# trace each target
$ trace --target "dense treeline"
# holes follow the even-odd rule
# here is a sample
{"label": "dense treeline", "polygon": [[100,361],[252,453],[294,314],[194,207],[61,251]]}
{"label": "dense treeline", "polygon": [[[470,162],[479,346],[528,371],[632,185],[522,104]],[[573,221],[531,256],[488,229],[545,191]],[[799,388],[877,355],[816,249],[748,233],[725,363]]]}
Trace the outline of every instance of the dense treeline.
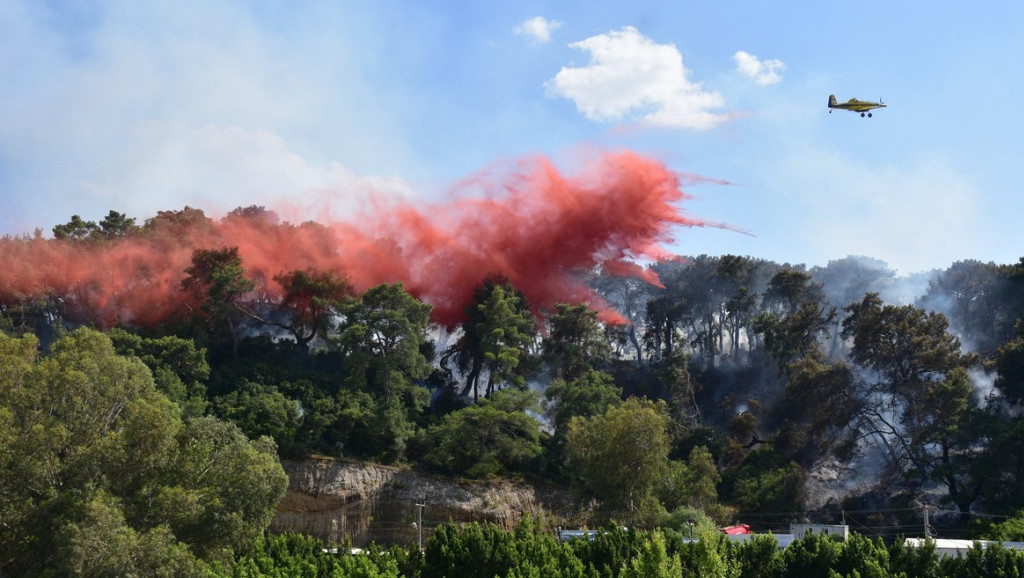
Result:
{"label": "dense treeline", "polygon": [[185,576],[201,570],[211,561],[228,562],[264,532],[288,483],[270,438],[249,439],[233,424],[204,415],[183,419],[181,409],[158,390],[151,371],[138,358],[118,355],[107,335],[85,328],[62,335],[41,357],[35,335],[14,338],[0,332],[0,567],[5,575],[156,575],[158,570]]}
{"label": "dense treeline", "polygon": [[[944,270],[901,278],[879,261],[852,257],[811,268],[736,256],[682,258],[654,263],[639,277],[601,269],[579,273],[603,300],[538,308],[509,279],[483,271],[457,326],[439,326],[431,309],[398,281],[355,291],[345,271],[306,268],[253,274],[236,246],[196,249],[174,279],[136,277],[123,295],[144,295],[147,282],[173,288],[173,303],[153,303],[161,322],[143,315],[111,324],[124,301],[89,309],[101,293],[95,280],[34,293],[1,286],[0,454],[4,502],[0,507],[0,567],[6,572],[44,568],[60,556],[86,567],[86,527],[106,528],[111,544],[144,544],[183,564],[208,564],[247,550],[284,488],[283,474],[265,456],[323,455],[410,465],[434,472],[468,477],[521,476],[570,485],[597,524],[616,518],[634,526],[679,529],[690,517],[709,527],[741,519],[761,530],[783,530],[797,516],[828,522],[842,510],[875,512],[859,521],[866,532],[892,537],[887,528],[908,528],[926,506],[948,512],[931,520],[943,535],[1024,538],[1024,533],[992,522],[1019,520],[1024,510],[1024,261],[1008,265],[963,261]],[[54,228],[54,238],[3,239],[4,252],[30,243],[36,256],[118,244],[140,236],[159,244],[209,225],[201,211],[163,212],[142,226],[114,211],[98,225],[78,218]],[[267,211],[252,207],[232,212],[225,220],[257,219],[272,237]],[[232,527],[204,543],[210,516]],[[216,495],[236,483],[259,494]],[[132,379],[111,379],[110,366]]]}
{"label": "dense treeline", "polygon": [[932,542],[918,549],[897,541],[888,543],[854,534],[846,541],[839,541],[814,533],[780,550],[776,539],[768,533],[741,544],[711,532],[691,542],[672,532],[624,530],[608,527],[591,540],[560,542],[550,534],[536,533],[528,522],[513,532],[505,532],[491,525],[442,526],[421,552],[415,548],[373,548],[354,554],[342,553],[312,539],[297,535],[282,535],[258,541],[253,553],[239,559],[225,575],[242,578],[301,576],[318,577],[495,578],[679,578],[685,576],[732,578],[780,578],[794,576],[901,578],[964,578],[1023,575],[1024,571],[1024,552],[1007,549],[995,543],[985,548],[978,544],[960,556],[939,557]]}

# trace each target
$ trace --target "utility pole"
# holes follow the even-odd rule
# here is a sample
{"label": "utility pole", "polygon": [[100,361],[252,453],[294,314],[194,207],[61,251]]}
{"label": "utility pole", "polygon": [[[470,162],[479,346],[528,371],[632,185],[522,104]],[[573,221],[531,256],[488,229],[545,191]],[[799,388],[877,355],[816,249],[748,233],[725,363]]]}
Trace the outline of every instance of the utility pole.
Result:
{"label": "utility pole", "polygon": [[418,510],[417,528],[418,536],[418,546],[420,551],[424,550],[423,549],[422,538],[422,511],[425,506],[425,503],[418,502],[414,504]]}
{"label": "utility pole", "polygon": [[927,506],[925,506],[923,514],[924,526],[924,538],[930,538],[931,536],[929,520],[929,511]]}
{"label": "utility pole", "polygon": [[629,523],[631,528],[634,524],[633,517],[634,511],[634,505],[632,491],[630,491],[629,512]]}

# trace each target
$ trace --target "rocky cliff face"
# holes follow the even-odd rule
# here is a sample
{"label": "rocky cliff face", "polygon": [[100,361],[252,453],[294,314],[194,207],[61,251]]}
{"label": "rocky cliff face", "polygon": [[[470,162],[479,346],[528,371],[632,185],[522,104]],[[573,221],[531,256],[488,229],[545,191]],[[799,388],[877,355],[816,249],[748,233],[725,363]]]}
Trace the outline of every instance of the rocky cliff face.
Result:
{"label": "rocky cliff face", "polygon": [[424,542],[429,537],[434,526],[450,521],[460,523],[488,521],[512,530],[521,518],[528,514],[549,524],[576,525],[581,521],[568,490],[506,481],[475,482],[423,475],[406,469],[325,459],[310,459],[298,461],[286,460],[282,462],[289,477],[289,487],[284,500],[280,503],[270,529],[274,532],[294,531],[311,535],[336,543],[343,543],[347,538],[355,547],[372,543],[414,545],[418,538],[417,519],[422,514]]}

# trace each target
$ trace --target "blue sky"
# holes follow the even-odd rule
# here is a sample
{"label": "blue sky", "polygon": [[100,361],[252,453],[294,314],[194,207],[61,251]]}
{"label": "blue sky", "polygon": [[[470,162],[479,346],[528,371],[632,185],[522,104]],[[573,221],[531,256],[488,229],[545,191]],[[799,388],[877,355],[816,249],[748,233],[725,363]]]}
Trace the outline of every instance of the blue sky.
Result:
{"label": "blue sky", "polygon": [[[352,200],[383,193],[426,199],[442,197],[453,184],[496,163],[534,154],[547,154],[569,170],[582,150],[629,149],[658,157],[674,170],[732,183],[688,185],[687,214],[740,227],[753,235],[708,228],[680,229],[672,249],[682,254],[738,254],[812,266],[850,255],[878,257],[903,274],[944,267],[964,258],[1011,264],[1024,255],[1023,202],[1017,177],[1023,156],[1021,111],[1024,3],[904,2],[530,2],[159,1],[139,2],[0,0],[0,234],[19,234],[65,222],[74,214],[97,221],[112,209],[142,219],[190,204],[215,216],[238,206],[286,204],[322,215],[343,216]],[[889,106],[869,119],[825,108],[830,92],[842,100],[883,98]]]}

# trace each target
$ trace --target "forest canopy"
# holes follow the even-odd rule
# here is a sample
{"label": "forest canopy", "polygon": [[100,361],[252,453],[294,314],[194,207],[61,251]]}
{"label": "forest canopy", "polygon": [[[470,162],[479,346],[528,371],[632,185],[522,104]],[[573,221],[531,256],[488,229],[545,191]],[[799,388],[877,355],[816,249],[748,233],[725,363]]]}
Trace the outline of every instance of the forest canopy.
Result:
{"label": "forest canopy", "polygon": [[[744,518],[776,531],[795,517],[865,510],[880,512],[864,525],[885,538],[922,504],[947,512],[932,522],[957,537],[1000,532],[999,522],[1024,509],[1024,395],[1024,265],[961,261],[944,270],[902,278],[878,261],[853,256],[813,268],[738,256],[672,257],[642,268],[595,261],[523,289],[520,277],[482,269],[462,293],[445,293],[397,280],[367,285],[365,265],[315,257],[338,240],[315,222],[294,226],[257,206],[214,221],[195,209],[160,214],[142,224],[114,212],[99,225],[75,219],[54,229],[54,237],[3,238],[0,253],[11,268],[0,280],[0,453],[4,499],[0,507],[0,568],[25,571],[56,565],[143,564],[124,556],[91,560],[88,536],[109,536],[108,544],[144,546],[165,564],[201,565],[245,552],[263,532],[287,482],[277,458],[313,455],[408,465],[430,473],[479,478],[510,476],[568,486],[597,523],[625,519],[640,527],[669,527],[694,516],[721,524]],[[258,231],[266,242],[255,248],[224,244],[240,231]],[[167,263],[155,268],[138,251],[166,250]],[[34,264],[30,271],[10,264],[20,259]],[[79,275],[71,257],[87,262]],[[103,268],[128,274],[96,275]]]}
{"label": "forest canopy", "polygon": [[60,336],[43,356],[33,335],[16,338],[0,333],[0,465],[0,566],[14,574],[34,574],[48,567],[69,575],[84,571],[123,575],[161,568],[186,569],[213,560],[227,560],[263,533],[287,484],[273,441],[265,437],[250,442],[235,425],[209,416],[183,420],[179,407],[157,390],[150,370],[137,358],[119,356],[107,335],[84,328]]}

